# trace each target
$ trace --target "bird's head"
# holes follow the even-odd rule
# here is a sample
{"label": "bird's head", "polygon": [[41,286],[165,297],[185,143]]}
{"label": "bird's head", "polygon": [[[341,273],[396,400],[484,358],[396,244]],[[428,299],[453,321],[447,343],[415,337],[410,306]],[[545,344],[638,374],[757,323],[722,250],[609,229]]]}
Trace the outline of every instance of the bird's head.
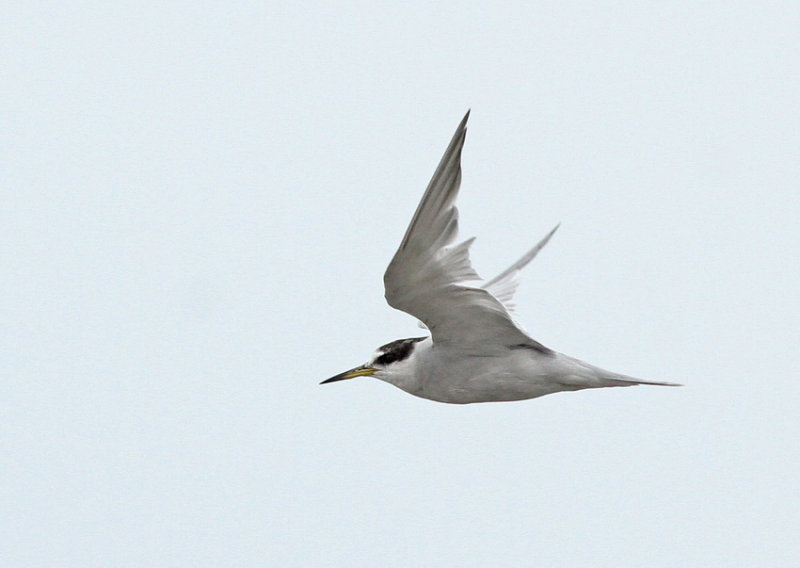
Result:
{"label": "bird's head", "polygon": [[428,337],[419,337],[395,340],[378,348],[367,363],[339,374],[324,381],[320,384],[324,384],[364,376],[372,376],[403,388],[405,380],[413,378],[413,356],[415,348]]}

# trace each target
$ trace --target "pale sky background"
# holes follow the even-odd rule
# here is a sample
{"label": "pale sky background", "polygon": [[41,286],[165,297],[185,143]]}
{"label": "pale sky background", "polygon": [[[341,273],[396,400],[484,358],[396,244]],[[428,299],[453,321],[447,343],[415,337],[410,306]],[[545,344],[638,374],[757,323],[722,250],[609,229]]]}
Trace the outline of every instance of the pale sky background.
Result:
{"label": "pale sky background", "polygon": [[[0,162],[0,565],[41,566],[534,566],[551,567],[800,566],[800,77],[800,4],[793,2],[610,3],[561,1],[504,3],[149,3],[6,3],[0,25],[3,86]],[[462,237],[477,235],[472,261],[483,276],[494,276],[557,223],[562,229],[524,274],[517,298],[519,318],[534,337],[550,347],[607,368],[645,378],[686,383],[683,389],[645,387],[564,393],[524,402],[454,406],[417,399],[377,380],[363,379],[321,387],[318,381],[365,361],[378,344],[420,334],[413,319],[385,305],[381,276],[453,131],[466,109],[472,107],[460,202]]]}

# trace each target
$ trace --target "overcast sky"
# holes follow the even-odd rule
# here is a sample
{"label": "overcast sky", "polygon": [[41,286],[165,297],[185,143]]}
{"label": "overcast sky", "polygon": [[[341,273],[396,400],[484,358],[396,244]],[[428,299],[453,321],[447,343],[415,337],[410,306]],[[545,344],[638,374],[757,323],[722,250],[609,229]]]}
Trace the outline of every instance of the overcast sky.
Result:
{"label": "overcast sky", "polygon": [[[504,3],[168,3],[14,3],[3,8],[0,41],[3,74],[0,167],[0,557],[3,566],[533,566],[554,567],[797,566],[800,561],[800,372],[800,5],[796,2],[611,3],[561,1]],[[368,378],[320,387],[319,381],[366,361],[375,346],[421,333],[412,318],[385,305],[381,276],[455,127],[468,107],[472,110],[463,161],[461,236],[479,236],[471,256],[480,275],[493,277],[560,221],[561,229],[525,273],[516,298],[518,318],[537,340],[559,351],[632,376],[685,383],[682,389],[647,387],[562,393],[524,402],[458,406],[429,402]]]}

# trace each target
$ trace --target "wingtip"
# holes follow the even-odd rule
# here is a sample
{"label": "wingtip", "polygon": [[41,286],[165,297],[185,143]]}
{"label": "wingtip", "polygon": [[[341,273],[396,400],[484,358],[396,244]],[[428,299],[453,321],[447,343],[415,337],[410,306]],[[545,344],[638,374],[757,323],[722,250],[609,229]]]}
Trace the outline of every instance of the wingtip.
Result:
{"label": "wingtip", "polygon": [[559,222],[555,227],[548,232],[536,246],[537,251],[545,246],[560,227],[561,223]]}
{"label": "wingtip", "polygon": [[461,122],[460,127],[462,127],[463,128],[466,124],[469,118],[471,112],[471,108],[467,110]]}

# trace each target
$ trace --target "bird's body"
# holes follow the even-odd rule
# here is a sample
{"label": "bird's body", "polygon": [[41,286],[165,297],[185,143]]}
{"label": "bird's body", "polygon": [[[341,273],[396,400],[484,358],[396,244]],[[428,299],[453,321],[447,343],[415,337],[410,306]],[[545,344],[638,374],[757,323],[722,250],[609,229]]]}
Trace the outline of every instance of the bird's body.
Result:
{"label": "bird's body", "polygon": [[385,295],[389,304],[418,318],[431,332],[431,336],[398,340],[380,347],[366,364],[331,378],[324,383],[362,376],[373,376],[420,397],[441,402],[461,404],[479,402],[524,400],[562,391],[644,384],[672,386],[672,383],[646,381],[607,371],[547,348],[533,339],[512,319],[510,302],[517,285],[516,276],[539,252],[554,233],[554,229],[532,249],[500,275],[478,287],[465,286],[462,282],[479,279],[469,262],[468,250],[473,238],[449,248],[457,233],[457,211],[454,205],[461,179],[460,158],[466,131],[467,113],[455,133],[417,209],[400,246],[384,275]]}
{"label": "bird's body", "polygon": [[[378,359],[394,349],[405,350],[410,343],[414,345],[405,358],[392,361],[392,374],[375,373],[376,378],[391,377],[390,383],[413,395],[436,401],[459,404],[495,401],[513,401],[539,397],[556,392],[615,386],[629,386],[637,384],[665,384],[642,381],[604,370],[555,351],[516,345],[505,346],[488,343],[482,348],[461,349],[457,346],[439,347],[429,337],[398,340],[375,352]],[[374,359],[366,367],[376,363]]]}

